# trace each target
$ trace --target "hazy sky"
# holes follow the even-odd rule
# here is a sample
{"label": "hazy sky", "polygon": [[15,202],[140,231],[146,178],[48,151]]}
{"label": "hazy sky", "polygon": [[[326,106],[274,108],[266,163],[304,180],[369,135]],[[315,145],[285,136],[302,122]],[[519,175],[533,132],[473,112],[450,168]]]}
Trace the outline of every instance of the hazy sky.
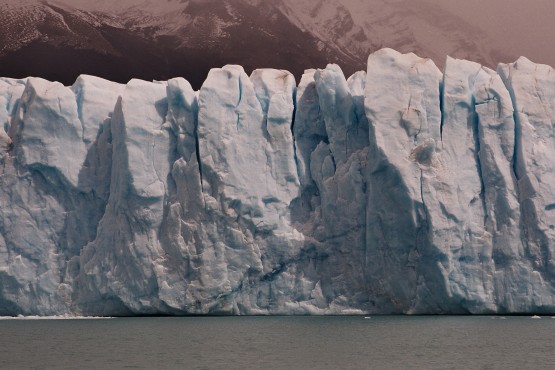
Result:
{"label": "hazy sky", "polygon": [[555,23],[554,19],[555,13],[555,0],[425,0],[443,7],[486,32],[494,42],[504,49],[508,49],[512,54],[523,55],[538,63],[545,63],[555,67]]}

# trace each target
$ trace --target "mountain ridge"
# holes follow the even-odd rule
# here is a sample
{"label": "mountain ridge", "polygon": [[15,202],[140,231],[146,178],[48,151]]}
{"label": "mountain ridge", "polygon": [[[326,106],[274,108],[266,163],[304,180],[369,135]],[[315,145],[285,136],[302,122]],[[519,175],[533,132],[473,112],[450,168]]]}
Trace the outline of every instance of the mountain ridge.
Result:
{"label": "mountain ridge", "polygon": [[[390,3],[350,1],[340,4],[335,1],[321,0],[315,3],[282,0],[270,3],[258,0],[225,0],[207,6],[206,1],[130,2],[114,4],[110,2],[73,2],[71,6],[63,2],[29,1],[17,6],[0,3],[6,10],[0,14],[0,40],[4,46],[0,52],[0,74],[21,77],[32,75],[61,81],[69,85],[80,73],[91,74],[126,83],[132,77],[161,80],[180,75],[186,77],[198,89],[211,68],[233,63],[241,64],[248,70],[262,66],[291,70],[299,79],[305,69],[324,66],[329,62],[340,64],[347,75],[363,69],[366,55],[384,46],[392,47],[405,52],[413,51],[433,59],[441,66],[446,55],[475,60],[492,67],[504,56],[489,46],[485,36],[452,15],[432,6],[422,9],[404,1]],[[57,68],[66,59],[67,71]],[[430,31],[434,36],[434,43],[430,42]]]}

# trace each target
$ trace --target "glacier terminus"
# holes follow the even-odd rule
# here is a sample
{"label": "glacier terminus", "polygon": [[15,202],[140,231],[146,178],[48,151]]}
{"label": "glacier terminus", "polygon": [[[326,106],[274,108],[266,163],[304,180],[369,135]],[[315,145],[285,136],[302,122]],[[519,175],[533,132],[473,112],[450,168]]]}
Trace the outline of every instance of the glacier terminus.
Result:
{"label": "glacier terminus", "polygon": [[174,315],[199,314],[259,315],[276,314],[506,314],[555,312],[555,70],[522,58],[493,70],[470,61],[448,58],[441,72],[431,60],[385,48],[369,55],[367,69],[346,78],[338,65],[305,71],[298,85],[291,72],[259,68],[249,76],[236,64],[212,70],[198,92],[183,78],[150,82],[134,79],[125,85],[82,74],[71,87],[33,77],[22,79],[0,78],[0,315]]}

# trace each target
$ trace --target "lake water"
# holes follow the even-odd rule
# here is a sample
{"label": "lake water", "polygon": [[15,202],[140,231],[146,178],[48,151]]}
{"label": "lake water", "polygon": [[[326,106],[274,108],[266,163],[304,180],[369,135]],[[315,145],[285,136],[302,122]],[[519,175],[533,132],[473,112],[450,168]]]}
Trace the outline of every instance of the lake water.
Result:
{"label": "lake water", "polygon": [[541,320],[528,317],[509,317],[505,319],[488,317],[418,317],[386,316],[369,318],[351,317],[195,317],[173,318],[126,318],[83,320],[0,320],[0,369],[78,369],[89,368],[116,369],[120,368],[155,369],[555,369],[555,320],[545,316]]}

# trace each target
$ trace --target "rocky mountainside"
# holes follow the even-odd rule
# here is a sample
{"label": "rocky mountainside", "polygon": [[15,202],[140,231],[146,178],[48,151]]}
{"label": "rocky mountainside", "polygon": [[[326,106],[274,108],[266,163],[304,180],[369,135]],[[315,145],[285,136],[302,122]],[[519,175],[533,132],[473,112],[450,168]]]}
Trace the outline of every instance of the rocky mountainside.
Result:
{"label": "rocky mountainside", "polygon": [[0,75],[21,77],[36,76],[71,84],[79,74],[87,73],[124,83],[134,77],[149,80],[164,80],[176,76],[185,76],[197,90],[208,74],[209,69],[232,63],[241,64],[249,71],[260,66],[291,70],[298,79],[306,68],[323,67],[329,62],[338,63],[348,75],[364,68],[366,55],[384,46],[392,47],[404,52],[417,52],[423,56],[432,58],[441,65],[446,55],[470,59],[492,66],[504,57],[491,46],[486,36],[451,14],[431,5],[417,5],[410,1],[356,0],[341,1],[333,0],[305,1],[217,0],[119,1],[39,1],[27,0],[20,2],[5,0],[0,3]]}

